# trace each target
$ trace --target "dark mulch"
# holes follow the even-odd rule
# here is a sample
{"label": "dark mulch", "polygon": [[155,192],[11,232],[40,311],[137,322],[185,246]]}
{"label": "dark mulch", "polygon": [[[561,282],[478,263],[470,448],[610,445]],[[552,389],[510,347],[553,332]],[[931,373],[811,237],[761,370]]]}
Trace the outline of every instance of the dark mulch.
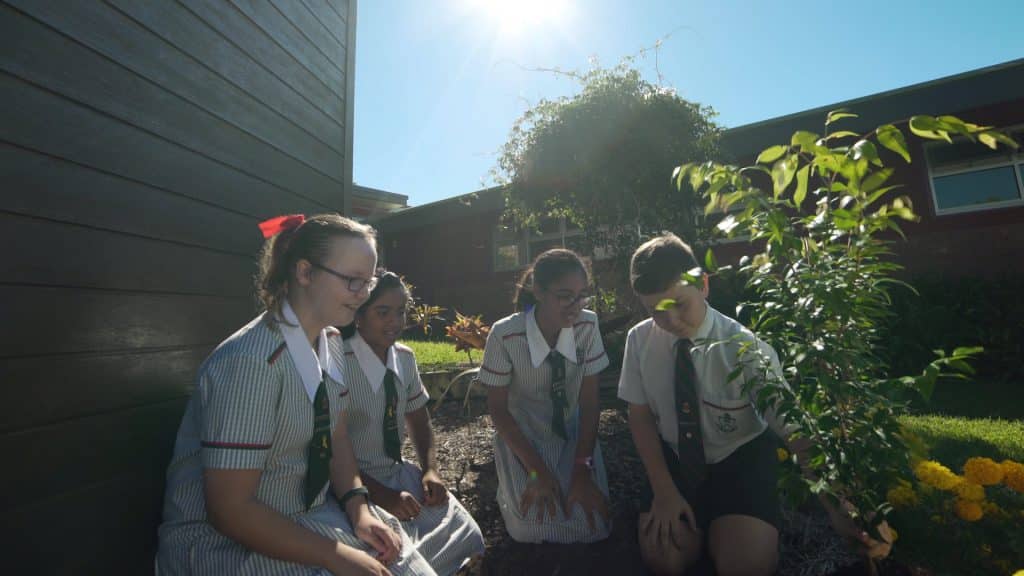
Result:
{"label": "dark mulch", "polygon": [[[497,481],[492,447],[493,429],[482,401],[472,400],[469,414],[463,413],[461,399],[444,403],[432,416],[440,472],[449,489],[475,518],[483,532],[487,546],[485,558],[470,571],[476,575],[496,576],[528,574],[532,576],[563,575],[643,574],[635,534],[636,527],[634,503],[645,480],[643,467],[633,445],[623,404],[614,398],[614,388],[603,386],[600,440],[605,459],[610,486],[613,533],[606,541],[587,545],[523,544],[514,542],[507,534],[495,499]],[[785,512],[787,526],[782,533],[782,553],[779,574],[809,576],[866,574],[866,570],[831,531],[823,515],[812,512]],[[883,564],[881,574],[910,574],[900,566]],[[414,459],[411,450],[406,456]]]}

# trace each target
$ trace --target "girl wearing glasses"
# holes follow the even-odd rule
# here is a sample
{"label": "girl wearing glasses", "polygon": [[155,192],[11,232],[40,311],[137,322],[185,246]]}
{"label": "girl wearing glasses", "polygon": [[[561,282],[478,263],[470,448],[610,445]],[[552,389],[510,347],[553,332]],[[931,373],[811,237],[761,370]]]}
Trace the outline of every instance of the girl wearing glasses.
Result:
{"label": "girl wearing glasses", "polygon": [[259,225],[266,238],[257,285],[265,311],[219,345],[200,367],[196,386],[179,429],[172,460],[168,469],[163,522],[159,530],[158,569],[163,574],[199,574],[334,575],[435,574],[402,534],[397,520],[369,505],[345,426],[345,416],[350,394],[342,379],[343,346],[335,325],[348,324],[372,288],[377,257],[373,229],[331,213],[306,219],[298,215],[272,219]]}
{"label": "girl wearing glasses", "polygon": [[598,373],[609,364],[600,336],[596,314],[584,307],[590,302],[588,270],[578,255],[570,250],[554,249],[540,254],[522,277],[515,300],[520,311],[493,324],[487,340],[479,380],[488,386],[488,406],[496,432],[494,450],[499,484],[497,498],[508,533],[519,542],[592,542],[606,538],[610,530],[607,480],[597,437],[599,415]]}
{"label": "girl wearing glasses", "polygon": [[[348,431],[363,479],[374,502],[398,518],[417,551],[439,575],[450,575],[473,556],[484,553],[484,543],[481,531],[471,516],[453,496],[449,495],[438,473],[436,455],[427,404],[429,397],[422,383],[413,351],[397,341],[406,327],[406,312],[411,292],[398,275],[383,271],[378,274],[379,282],[356,314],[355,324],[343,330],[345,355],[345,381],[349,388]],[[419,467],[403,460],[400,449],[408,430],[418,457]]]}

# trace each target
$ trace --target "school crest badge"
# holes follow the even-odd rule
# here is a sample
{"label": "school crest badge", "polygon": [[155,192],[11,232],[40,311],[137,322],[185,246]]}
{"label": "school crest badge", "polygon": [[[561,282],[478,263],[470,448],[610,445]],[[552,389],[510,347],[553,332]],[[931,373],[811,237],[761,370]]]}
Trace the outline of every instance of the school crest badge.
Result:
{"label": "school crest badge", "polygon": [[717,428],[724,433],[731,433],[737,431],[737,424],[736,419],[726,412],[717,418],[716,421]]}

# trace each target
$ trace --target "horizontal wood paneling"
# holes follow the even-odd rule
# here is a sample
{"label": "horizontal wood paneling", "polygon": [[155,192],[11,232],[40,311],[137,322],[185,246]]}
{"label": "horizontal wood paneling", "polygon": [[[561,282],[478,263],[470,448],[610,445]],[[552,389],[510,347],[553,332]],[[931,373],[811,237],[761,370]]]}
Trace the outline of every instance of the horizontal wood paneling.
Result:
{"label": "horizontal wood paneling", "polygon": [[5,562],[10,573],[61,575],[112,574],[153,574],[156,545],[156,526],[160,523],[164,465],[148,460],[139,460],[132,468],[97,484],[81,486],[75,491],[57,495],[28,507],[5,513],[4,520],[0,525],[0,536],[5,544]]}
{"label": "horizontal wood paneling", "polygon": [[269,37],[292,56],[299,63],[325,82],[330,87],[343,87],[344,61],[340,65],[330,59],[320,50],[310,49],[311,44],[307,37],[267,0],[226,0],[258,26]]}
{"label": "horizontal wood paneling", "polygon": [[262,217],[295,212],[315,213],[331,208],[296,195],[287,190],[234,169],[212,158],[201,155],[150,132],[131,125],[9,75],[0,72],[0,93],[5,95],[5,105],[0,107],[0,140],[83,164],[251,215]]}
{"label": "horizontal wood paneling", "polygon": [[225,0],[178,0],[181,6],[204,21],[275,76],[307,98],[311,105],[321,110],[340,124],[345,122],[345,106],[342,85],[332,84],[329,78],[319,76],[304,66],[289,52],[268,37],[262,28]]}
{"label": "horizontal wood paneling", "polygon": [[142,293],[115,291],[11,285],[0,285],[0,301],[11,303],[5,315],[6,326],[14,328],[0,331],[0,358],[85,352],[123,351],[140,348],[175,347],[188,346],[226,338],[255,315],[253,299]]}
{"label": "horizontal wood paneling", "polygon": [[323,21],[310,11],[308,7],[300,0],[269,0],[277,11],[297,29],[305,40],[342,72],[345,68],[345,48],[336,36],[332,34]]}
{"label": "horizontal wood paneling", "polygon": [[[161,41],[115,11],[86,10],[88,3],[69,4],[81,8],[82,14],[71,14],[66,9],[40,10],[41,4],[25,2],[35,18],[52,18],[46,25],[18,13],[2,14],[9,7],[0,7],[0,50],[18,50],[3,62],[3,69],[13,75],[87,105],[130,124],[138,126],[203,155],[328,206],[333,195],[341,196],[341,156],[198,64],[168,45],[158,55],[144,47]],[[178,95],[184,91],[203,99],[206,108]],[[162,75],[161,81],[173,87],[171,92],[148,78]],[[241,126],[267,133],[263,140]],[[86,19],[87,14],[115,15]],[[211,106],[230,120],[209,111]],[[75,66],[63,65],[74,60]]]}
{"label": "horizontal wood paneling", "polygon": [[0,245],[19,246],[0,260],[0,277],[25,284],[113,289],[129,291],[162,292],[248,298],[253,292],[252,278],[258,269],[254,258],[185,245],[0,212]]}
{"label": "horizontal wood paneling", "polygon": [[[119,10],[221,78],[229,82],[284,118],[300,127],[339,154],[343,154],[343,116],[332,116],[311,103],[301,91],[270,72],[266,66],[241,49],[220,31],[213,28],[194,13],[175,2],[140,2],[129,0],[107,0]],[[270,126],[257,125],[250,128],[259,134],[265,133],[274,136]],[[201,102],[206,94],[201,94],[194,98]]]}
{"label": "horizontal wood paneling", "polygon": [[139,236],[210,248],[221,252],[252,256],[257,253],[263,241],[257,226],[258,218],[223,208],[213,204],[63,159],[0,142],[0,180],[6,189],[2,207],[10,212],[109,230],[116,230]]}
{"label": "horizontal wood paneling", "polygon": [[82,2],[0,0],[0,242],[10,248],[0,266],[0,299],[5,330],[0,335],[0,450],[11,465],[0,482],[0,537],[11,551],[4,564],[39,573],[151,573],[165,477],[175,435],[199,365],[216,345],[256,315],[252,282],[262,238],[255,225],[262,219],[284,213],[315,213],[342,209],[351,155],[351,105],[346,100],[346,70],[351,64],[345,0],[117,0]]}
{"label": "horizontal wood paneling", "polygon": [[[212,350],[216,342],[206,345],[180,348],[138,349],[122,352],[50,355],[5,359],[0,365],[0,433],[37,426],[185,397],[194,385],[196,368]],[[219,340],[221,335],[211,335],[211,340]]]}
{"label": "horizontal wood paneling", "polygon": [[102,481],[119,474],[136,468],[137,463],[145,462],[154,467],[166,466],[186,400],[180,399],[73,420],[52,425],[30,428],[0,435],[0,449],[9,462],[32,462],[32,466],[14,466],[7,469],[4,476],[6,488],[0,495],[0,510],[12,510]]}
{"label": "horizontal wood paneling", "polygon": [[[302,4],[306,7],[323,26],[341,45],[343,51],[346,44],[347,22],[345,18],[342,14],[347,12],[347,5],[344,12],[340,13],[325,0],[301,0]],[[341,68],[345,68],[344,63]],[[279,2],[282,0],[275,0]]]}

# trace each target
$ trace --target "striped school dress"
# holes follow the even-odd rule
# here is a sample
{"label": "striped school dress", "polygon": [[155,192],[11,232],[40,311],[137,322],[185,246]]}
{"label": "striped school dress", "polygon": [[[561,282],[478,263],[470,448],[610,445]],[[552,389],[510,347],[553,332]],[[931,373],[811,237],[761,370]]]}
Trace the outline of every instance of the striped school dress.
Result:
{"label": "striped school dress", "polygon": [[[258,554],[221,534],[208,521],[203,484],[203,469],[257,469],[262,471],[255,497],[264,504],[314,532],[368,552],[372,549],[356,537],[352,527],[327,486],[318,494],[308,510],[305,505],[305,482],[308,446],[313,436],[313,402],[283,332],[287,325],[270,326],[265,312],[219,345],[199,369],[197,386],[191,397],[177,435],[173,456],[168,469],[162,524],[159,529],[158,570],[161,575],[329,575],[325,569],[281,561]],[[321,333],[319,359],[329,400],[332,432],[341,411],[346,409],[349,394],[341,379],[343,351],[340,334],[332,328]],[[393,574],[426,575],[435,574],[404,537],[400,560],[388,567]],[[395,528],[398,520],[376,507],[373,511]]]}
{"label": "striped school dress", "polygon": [[[344,342],[345,358],[345,381],[349,388],[347,418],[348,432],[362,474],[371,476],[389,489],[409,492],[423,503],[422,471],[413,463],[394,460],[386,453],[382,431],[384,421],[385,393],[383,382],[387,368],[397,375],[396,383],[399,442],[404,442],[406,432],[404,415],[424,407],[430,398],[421,381],[413,351],[399,342],[389,348],[386,366],[358,333]],[[401,524],[417,552],[441,575],[453,574],[468,558],[484,552],[484,541],[480,529],[469,513],[450,493],[445,505],[430,507],[423,505],[419,516]]]}
{"label": "striped school dress", "polygon": [[[493,325],[487,340],[478,379],[487,386],[508,387],[508,409],[518,426],[559,482],[563,493],[567,494],[575,459],[579,420],[578,397],[584,376],[596,375],[609,364],[599,333],[596,313],[583,309],[572,328],[563,328],[555,347],[565,358],[565,387],[569,414],[565,420],[566,438],[557,435],[552,427],[553,404],[551,400],[552,368],[546,359],[551,350],[541,334],[532,309],[502,319]],[[519,504],[527,483],[527,471],[497,432],[493,441],[498,480],[497,500],[507,529],[512,538],[521,542],[552,542],[556,543],[593,542],[607,537],[611,529],[598,514],[595,531],[591,531],[581,506],[575,505],[567,520],[562,509],[554,520],[546,516],[543,522],[536,521],[536,507],[531,508],[525,517],[520,513]],[[607,499],[608,485],[599,442],[595,442],[593,471],[595,482]]]}

